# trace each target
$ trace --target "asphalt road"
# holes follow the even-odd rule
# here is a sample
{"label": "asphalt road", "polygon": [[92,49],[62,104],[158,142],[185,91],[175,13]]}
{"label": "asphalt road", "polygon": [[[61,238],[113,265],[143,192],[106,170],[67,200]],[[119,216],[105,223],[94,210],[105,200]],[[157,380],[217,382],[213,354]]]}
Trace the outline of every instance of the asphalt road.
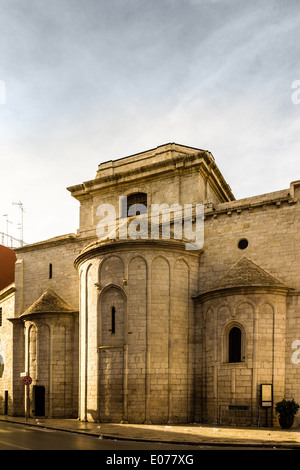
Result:
{"label": "asphalt road", "polygon": [[[46,465],[48,455],[45,451],[82,451],[80,452],[69,452],[65,459],[69,467],[75,466],[75,468],[85,467],[97,461],[97,466],[102,465],[109,468],[123,467],[136,468],[143,470],[147,468],[161,468],[167,466],[192,469],[194,467],[198,469],[203,465],[203,455],[201,451],[205,451],[205,456],[210,451],[210,458],[205,460],[216,464],[218,460],[224,464],[227,458],[230,464],[233,456],[230,451],[240,450],[247,451],[247,462],[257,462],[257,448],[199,445],[185,445],[130,441],[111,439],[101,439],[97,437],[83,434],[54,430],[38,427],[0,421],[0,451],[8,451],[10,461],[18,465],[33,465]],[[267,452],[269,462],[271,456],[276,458],[277,463],[281,453]],[[53,452],[49,453],[49,465],[53,464]],[[27,453],[27,451],[43,451],[41,456],[39,452]],[[100,451],[97,455],[95,460],[93,451]],[[1,458],[6,458],[4,453]],[[87,451],[92,451],[90,455]]]}
{"label": "asphalt road", "polygon": [[171,444],[139,442],[135,441],[127,441],[111,439],[101,439],[97,437],[82,434],[46,429],[44,428],[5,422],[0,422],[0,450],[94,450],[186,450],[197,450],[207,448],[204,446],[192,446]]}

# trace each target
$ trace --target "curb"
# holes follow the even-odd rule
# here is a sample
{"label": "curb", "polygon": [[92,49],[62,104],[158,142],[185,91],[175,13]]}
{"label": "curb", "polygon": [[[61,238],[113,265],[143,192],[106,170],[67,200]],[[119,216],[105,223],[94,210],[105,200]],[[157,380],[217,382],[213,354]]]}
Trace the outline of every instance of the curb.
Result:
{"label": "curb", "polygon": [[230,448],[231,447],[238,447],[266,449],[281,449],[300,450],[300,444],[272,442],[264,443],[246,443],[238,441],[236,442],[223,442],[221,438],[218,442],[204,441],[194,442],[196,441],[185,441],[144,438],[134,438],[129,436],[123,437],[110,434],[103,434],[77,429],[64,428],[51,426],[52,425],[24,422],[16,421],[13,419],[4,419],[0,417],[0,421],[10,423],[29,426],[42,429],[48,429],[56,431],[87,435],[88,436],[109,440],[140,442],[175,445],[194,446],[206,446],[217,447],[222,446]]}

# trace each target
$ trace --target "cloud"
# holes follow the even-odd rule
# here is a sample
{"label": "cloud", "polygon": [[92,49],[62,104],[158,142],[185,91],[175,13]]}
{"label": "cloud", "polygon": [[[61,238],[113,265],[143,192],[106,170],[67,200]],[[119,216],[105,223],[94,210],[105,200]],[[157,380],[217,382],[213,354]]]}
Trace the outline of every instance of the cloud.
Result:
{"label": "cloud", "polygon": [[299,10],[297,1],[291,0],[288,9],[284,1],[244,2],[236,0],[158,0],[151,2],[143,0],[115,0],[111,1],[53,0],[46,5],[41,1],[0,0],[0,48],[1,66],[0,79],[6,83],[6,105],[0,105],[0,150],[1,166],[0,231],[5,227],[1,214],[8,212],[13,215],[16,234],[19,220],[17,208],[12,209],[12,200],[22,200],[26,209],[25,228],[26,241],[35,241],[76,230],[78,222],[78,203],[71,198],[65,187],[93,178],[100,162],[129,155],[172,141],[210,150],[238,198],[287,187],[290,181],[300,176],[298,131],[299,127],[300,107],[291,102],[291,82],[300,78],[297,67],[300,47],[298,39]]}

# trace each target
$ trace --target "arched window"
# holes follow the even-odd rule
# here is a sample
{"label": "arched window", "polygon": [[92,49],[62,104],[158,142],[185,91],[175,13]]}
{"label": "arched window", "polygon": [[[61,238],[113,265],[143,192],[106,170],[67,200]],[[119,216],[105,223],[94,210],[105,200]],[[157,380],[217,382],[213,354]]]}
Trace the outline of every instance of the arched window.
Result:
{"label": "arched window", "polygon": [[235,326],[230,330],[228,337],[228,362],[232,363],[235,362],[241,362],[242,360],[242,334],[241,329]]}
{"label": "arched window", "polygon": [[127,198],[124,198],[124,204],[122,212],[123,213],[123,217],[128,217],[142,214],[147,213],[147,194],[139,192],[140,193],[136,193],[128,195]]}

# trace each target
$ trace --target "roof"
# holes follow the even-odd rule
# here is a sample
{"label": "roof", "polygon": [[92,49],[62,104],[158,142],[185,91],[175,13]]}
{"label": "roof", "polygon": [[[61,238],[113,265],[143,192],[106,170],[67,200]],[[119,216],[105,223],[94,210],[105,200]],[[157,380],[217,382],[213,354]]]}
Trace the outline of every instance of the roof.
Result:
{"label": "roof", "polygon": [[271,287],[269,286],[280,287],[287,287],[279,280],[260,267],[248,258],[243,257],[228,270],[224,275],[220,277],[216,284],[213,285],[211,290],[218,289],[230,288],[231,287],[254,286]]}
{"label": "roof", "polygon": [[48,290],[38,298],[21,316],[22,317],[29,315],[40,314],[54,313],[58,314],[69,313],[73,313],[77,311],[70,307],[67,303],[52,290]]}
{"label": "roof", "polygon": [[113,160],[109,160],[99,164],[96,176],[93,180],[87,181],[67,188],[75,199],[81,200],[83,198],[96,192],[106,192],[117,185],[137,185],[141,181],[151,178],[160,178],[177,173],[184,170],[189,171],[200,169],[204,176],[209,178],[214,190],[218,193],[220,201],[227,202],[235,199],[230,187],[225,180],[218,167],[213,156],[209,151],[174,143],[168,143],[152,149],[124,157]]}

